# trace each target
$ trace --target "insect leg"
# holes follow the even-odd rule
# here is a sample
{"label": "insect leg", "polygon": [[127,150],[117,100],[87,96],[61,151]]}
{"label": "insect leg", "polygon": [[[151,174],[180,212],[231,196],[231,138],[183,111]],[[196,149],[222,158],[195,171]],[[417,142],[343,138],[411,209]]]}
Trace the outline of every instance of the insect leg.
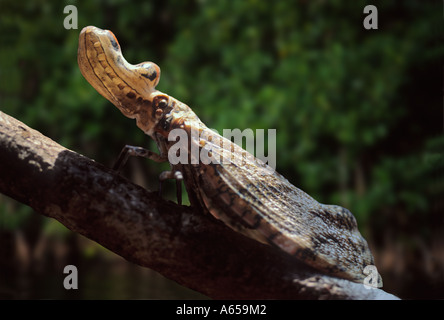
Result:
{"label": "insect leg", "polygon": [[170,179],[175,179],[176,181],[176,195],[178,204],[181,205],[182,203],[182,185],[181,183],[183,179],[183,174],[179,171],[165,171],[160,174],[159,179],[159,196],[161,196],[162,192],[162,185],[165,180]]}
{"label": "insect leg", "polygon": [[113,170],[120,172],[130,156],[137,156],[147,158],[156,162],[166,162],[167,158],[165,156],[165,158],[149,150],[139,147],[127,145],[125,145],[125,146],[120,153],[113,167]]}

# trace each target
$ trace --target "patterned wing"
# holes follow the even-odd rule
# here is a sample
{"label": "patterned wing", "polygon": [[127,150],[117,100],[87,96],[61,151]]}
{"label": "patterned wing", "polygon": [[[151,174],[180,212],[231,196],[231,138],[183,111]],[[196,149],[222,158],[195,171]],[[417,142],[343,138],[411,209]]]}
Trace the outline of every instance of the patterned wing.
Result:
{"label": "patterned wing", "polygon": [[364,278],[363,269],[374,262],[366,241],[358,231],[355,218],[347,209],[337,206],[321,204],[304,192],[293,185],[282,176],[232,142],[214,133],[210,139],[200,140],[200,147],[206,150],[211,158],[219,163],[200,164],[193,167],[195,177],[198,177],[198,190],[206,208],[215,216],[237,231],[262,242],[273,244],[310,265],[325,272],[360,282]]}

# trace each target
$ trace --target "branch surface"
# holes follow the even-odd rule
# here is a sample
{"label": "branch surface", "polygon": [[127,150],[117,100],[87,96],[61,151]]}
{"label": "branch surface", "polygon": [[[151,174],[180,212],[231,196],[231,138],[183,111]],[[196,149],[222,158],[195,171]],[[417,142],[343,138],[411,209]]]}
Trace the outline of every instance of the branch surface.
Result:
{"label": "branch surface", "polygon": [[153,269],[166,277],[215,299],[399,299],[379,289],[367,289],[364,285],[321,274],[284,253],[238,234],[210,216],[201,214],[186,206],[181,206],[165,200],[120,176],[102,165],[77,153],[67,149],[17,120],[0,111],[0,192],[5,194],[33,208],[36,212],[55,219],[71,230],[93,240],[131,262]]}

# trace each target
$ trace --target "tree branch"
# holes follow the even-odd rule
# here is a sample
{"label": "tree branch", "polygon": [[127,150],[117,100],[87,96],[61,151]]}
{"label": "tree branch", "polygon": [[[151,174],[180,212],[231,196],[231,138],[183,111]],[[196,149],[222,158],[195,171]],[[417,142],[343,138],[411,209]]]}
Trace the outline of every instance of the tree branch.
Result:
{"label": "tree branch", "polygon": [[134,184],[98,163],[67,149],[8,115],[0,112],[0,192],[30,206],[38,213],[56,219],[71,230],[97,242],[131,262],[150,268],[185,286],[217,299],[398,299],[392,295],[378,289],[366,289],[363,285],[321,274],[284,253],[238,234],[210,216],[195,212],[189,207],[183,206],[161,199],[157,195]]}

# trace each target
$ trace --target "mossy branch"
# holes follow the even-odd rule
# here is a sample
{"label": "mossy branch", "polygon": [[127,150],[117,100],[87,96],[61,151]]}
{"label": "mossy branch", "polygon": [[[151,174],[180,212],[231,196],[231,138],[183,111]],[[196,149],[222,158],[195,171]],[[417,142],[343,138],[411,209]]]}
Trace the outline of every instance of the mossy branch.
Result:
{"label": "mossy branch", "polygon": [[245,237],[233,231],[211,216],[195,212],[192,208],[167,201],[120,176],[108,168],[75,152],[67,149],[15,119],[0,111],[0,192],[5,194],[33,208],[36,212],[55,219],[71,230],[93,240],[131,262],[153,269],[166,277],[215,299],[398,299],[392,295],[378,289],[367,289],[364,285],[321,274],[280,251]]}

